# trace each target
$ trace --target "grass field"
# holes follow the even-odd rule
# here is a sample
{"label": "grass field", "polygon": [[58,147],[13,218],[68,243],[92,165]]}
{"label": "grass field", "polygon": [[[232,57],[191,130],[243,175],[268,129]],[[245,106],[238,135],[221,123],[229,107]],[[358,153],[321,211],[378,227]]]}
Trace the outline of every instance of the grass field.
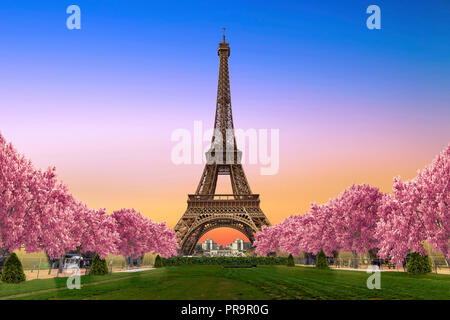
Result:
{"label": "grass field", "polygon": [[81,280],[83,287],[79,290],[65,288],[66,278],[32,280],[17,285],[0,283],[0,299],[450,299],[450,276],[432,274],[417,276],[399,272],[385,272],[381,274],[381,290],[370,290],[366,288],[367,273],[363,272],[336,270],[320,270],[305,267],[261,266],[251,269],[225,269],[219,266],[182,266],[178,267],[168,267],[136,273],[118,273],[106,276],[83,276]]}

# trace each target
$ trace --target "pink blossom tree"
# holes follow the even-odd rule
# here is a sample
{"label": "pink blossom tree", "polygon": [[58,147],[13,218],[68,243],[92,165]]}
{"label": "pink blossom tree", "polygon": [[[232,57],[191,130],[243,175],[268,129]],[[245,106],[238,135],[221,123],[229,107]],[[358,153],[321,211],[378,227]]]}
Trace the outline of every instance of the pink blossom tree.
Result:
{"label": "pink blossom tree", "polygon": [[290,253],[294,255],[298,255],[300,251],[303,251],[307,260],[312,256],[317,255],[318,252],[323,249],[330,255],[333,249],[330,249],[331,242],[328,240],[328,236],[325,231],[330,226],[322,220],[327,211],[323,210],[325,206],[318,206],[312,203],[311,208],[312,208],[311,213],[306,213],[289,217],[285,222],[282,228],[282,235],[279,240],[280,244],[280,248],[282,251]]}
{"label": "pink blossom tree", "polygon": [[379,207],[382,201],[383,195],[378,188],[372,187],[366,184],[360,185],[353,185],[345,190],[337,197],[328,203],[330,210],[329,218],[328,222],[332,225],[332,237],[328,240],[332,242],[335,249],[352,252],[354,256],[354,266],[358,268],[358,262],[357,255],[366,253],[367,251],[376,249],[377,245],[377,241],[375,236]]}
{"label": "pink blossom tree", "polygon": [[75,199],[69,192],[67,187],[58,180],[55,168],[50,168],[44,171],[34,169],[31,163],[16,151],[17,150],[0,135],[0,256],[6,256],[13,250],[19,249],[24,245],[27,252],[32,252],[44,250],[50,258],[62,257],[65,253],[76,250],[80,252],[92,251],[98,253],[101,258],[111,253],[121,253],[127,256],[141,256],[147,252],[157,252],[166,257],[175,254],[178,247],[174,231],[162,223],[156,223],[134,211],[124,209],[116,212],[110,216],[106,213],[105,209],[93,210]]}
{"label": "pink blossom tree", "polygon": [[44,250],[52,257],[58,257],[75,244],[68,231],[72,222],[72,212],[70,206],[72,197],[65,186],[58,181],[54,168],[50,168],[44,171],[40,170],[35,170],[30,161],[26,159],[15,150],[11,143],[7,144],[4,138],[0,134],[0,164],[1,168],[0,179],[0,231],[1,253],[4,258],[13,250],[20,249],[23,245],[27,252]]}
{"label": "pink blossom tree", "polygon": [[27,252],[34,252],[43,250],[52,258],[61,257],[62,255],[76,247],[76,240],[71,235],[70,231],[74,221],[74,217],[73,206],[74,200],[67,187],[58,181],[54,168],[50,168],[45,171],[35,171],[35,182],[30,189],[32,195],[33,203],[32,209],[27,212],[24,219],[24,225],[26,230],[21,239],[21,243],[24,244]]}
{"label": "pink blossom tree", "polygon": [[380,212],[380,220],[377,226],[377,237],[380,243],[380,257],[390,257],[392,262],[401,263],[409,251],[427,254],[423,246],[425,241],[432,245],[434,250],[441,251],[450,265],[450,207],[450,144],[434,159],[431,164],[420,171],[414,179],[404,182],[399,178],[394,179],[393,191],[392,195],[385,196]]}
{"label": "pink blossom tree", "polygon": [[25,232],[24,223],[25,215],[32,210],[33,204],[33,197],[30,191],[30,187],[35,181],[34,171],[31,162],[26,159],[16,151],[11,143],[7,143],[0,133],[0,257],[5,257],[12,251],[21,247],[21,240]]}
{"label": "pink blossom tree", "polygon": [[[293,215],[289,217],[282,222],[279,227],[280,233],[278,237],[279,247],[282,251],[289,253],[293,255],[298,255],[301,250],[304,250],[304,242],[305,236],[304,231],[307,226],[307,218],[311,218],[310,217],[309,213],[305,213],[301,215]],[[273,236],[277,237],[276,235]]]}
{"label": "pink blossom tree", "polygon": [[353,185],[336,198],[323,205],[311,204],[310,212],[302,215],[289,217],[279,224],[269,228],[264,228],[255,238],[256,252],[265,254],[269,251],[274,251],[279,248],[283,251],[295,254],[302,251],[316,255],[322,249],[327,256],[332,256],[334,252],[340,250],[353,251],[356,258],[358,253],[363,253],[376,246],[375,232],[378,208],[383,194],[377,188],[373,188],[367,185]]}
{"label": "pink blossom tree", "polygon": [[435,251],[441,251],[450,265],[450,144],[431,164],[418,173],[416,178],[407,182],[394,178],[393,194],[384,195],[376,188],[366,185],[352,185],[337,197],[322,205],[312,204],[309,213],[298,216],[292,216],[277,225],[263,229],[255,235],[256,252],[262,254],[279,249],[295,254],[300,250],[315,254],[323,249],[328,256],[335,250],[352,251],[355,257],[355,267],[357,263],[357,253],[376,252],[383,258],[390,257],[392,262],[401,263],[409,251],[426,254],[423,245],[425,241],[431,244]]}
{"label": "pink blossom tree", "polygon": [[263,227],[261,231],[256,233],[254,245],[256,246],[255,252],[262,255],[266,255],[270,252],[279,250],[296,255],[301,251],[305,251],[307,253],[316,254],[323,249],[330,255],[335,248],[335,244],[332,231],[332,226],[328,223],[330,211],[326,205],[319,206],[313,203],[311,206],[311,213],[305,213],[301,215],[294,215],[271,227]]}
{"label": "pink blossom tree", "polygon": [[255,249],[255,253],[265,256],[271,252],[277,251],[280,245],[279,241],[280,239],[280,231],[284,224],[281,223],[274,226],[263,226],[261,230],[255,234],[255,239],[253,244],[256,248]]}
{"label": "pink blossom tree", "polygon": [[175,233],[173,229],[167,227],[165,222],[159,223],[152,222],[150,219],[146,219],[149,226],[149,230],[151,235],[147,244],[147,250],[157,253],[166,258],[177,254],[178,244]]}
{"label": "pink blossom tree", "polygon": [[98,254],[101,259],[105,258],[108,254],[118,254],[117,245],[121,239],[117,230],[117,223],[113,216],[107,214],[105,209],[94,210],[89,208],[84,204],[80,202],[75,202],[73,207],[74,219],[71,229],[71,235],[76,241],[76,249],[79,253],[88,252],[94,252]]}
{"label": "pink blossom tree", "polygon": [[65,216],[71,212],[67,206],[70,196],[65,186],[58,182],[54,168],[50,168],[45,171],[35,170],[30,161],[26,159],[15,150],[11,143],[7,144],[0,134],[0,161],[1,165],[0,186],[0,235],[2,252],[4,256],[13,250],[20,249],[23,244],[28,252],[45,249],[52,255],[56,256],[72,245],[71,241],[66,232],[71,220]]}
{"label": "pink blossom tree", "polygon": [[142,215],[133,209],[120,209],[122,210],[114,211],[112,216],[116,221],[117,227],[117,231],[119,234],[119,240],[117,247],[119,253],[126,257],[139,257],[145,254],[147,250],[148,237],[145,229],[146,221]]}
{"label": "pink blossom tree", "polygon": [[114,212],[112,216],[116,221],[118,234],[120,238],[117,245],[118,252],[126,257],[130,257],[130,262],[135,257],[140,257],[149,252],[159,253],[165,257],[175,255],[178,247],[174,231],[166,227],[165,223],[158,224],[143,216],[138,212],[133,209],[122,209]]}
{"label": "pink blossom tree", "polygon": [[335,230],[333,225],[331,222],[333,212],[329,203],[318,205],[313,203],[310,207],[310,218],[304,221],[304,233],[302,246],[304,251],[317,255],[322,249],[327,256],[332,256],[334,251],[339,249],[336,240]]}
{"label": "pink blossom tree", "polygon": [[326,205],[319,206],[315,204],[311,204],[311,213],[305,213],[301,215],[294,215],[271,227],[263,227],[261,231],[256,233],[254,245],[256,246],[255,253],[263,255],[267,255],[270,252],[275,252],[278,250],[296,255],[301,251],[315,255],[322,249],[331,255],[335,245],[333,238],[332,226],[328,223],[330,211]]}

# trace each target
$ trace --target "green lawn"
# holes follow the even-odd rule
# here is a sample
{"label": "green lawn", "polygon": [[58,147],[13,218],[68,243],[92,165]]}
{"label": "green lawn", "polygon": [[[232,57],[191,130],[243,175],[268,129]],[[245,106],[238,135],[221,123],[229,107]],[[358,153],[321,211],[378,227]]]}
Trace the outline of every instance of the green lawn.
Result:
{"label": "green lawn", "polygon": [[[0,298],[25,299],[450,299],[450,276],[432,274],[416,276],[398,272],[385,272],[381,274],[381,290],[369,290],[366,286],[367,274],[363,272],[335,270],[320,270],[305,267],[261,266],[251,269],[225,269],[219,266],[181,266],[179,267],[169,267],[136,273],[123,273],[106,276],[82,277],[81,283],[85,284],[108,280],[109,282],[99,283],[85,286],[78,290],[65,289],[65,278],[40,280],[34,280],[15,285],[0,284]],[[28,293],[28,295],[17,297],[9,296]],[[64,288],[61,290],[53,290],[56,288]]]}

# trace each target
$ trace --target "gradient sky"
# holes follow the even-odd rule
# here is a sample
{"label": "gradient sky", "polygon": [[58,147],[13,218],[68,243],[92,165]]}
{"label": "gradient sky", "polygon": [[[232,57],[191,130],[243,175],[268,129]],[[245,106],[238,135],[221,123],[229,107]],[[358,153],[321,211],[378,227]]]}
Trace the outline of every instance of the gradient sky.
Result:
{"label": "gradient sky", "polygon": [[[221,28],[225,26],[231,49],[230,65],[233,112],[236,128],[280,129],[280,169],[277,175],[263,176],[259,174],[260,165],[245,164],[245,168],[252,190],[261,195],[261,207],[273,224],[292,214],[304,213],[312,202],[323,203],[353,183],[369,183],[389,193],[393,177],[411,178],[450,142],[450,1],[308,1],[158,1],[41,1],[3,0],[0,6],[0,132],[39,167],[56,166],[60,176],[77,198],[94,208],[105,207],[110,211],[130,206],[156,221],[166,221],[172,228],[186,209],[187,194],[195,192],[203,168],[202,164],[174,165],[171,161],[171,133],[178,128],[193,130],[194,121],[203,121],[205,126],[213,126],[218,68],[217,46],[221,39]],[[82,30],[66,29],[66,7],[74,3],[81,7]],[[366,29],[366,8],[372,3],[381,7],[382,30]],[[224,245],[241,235],[229,229],[220,229],[205,235]]]}

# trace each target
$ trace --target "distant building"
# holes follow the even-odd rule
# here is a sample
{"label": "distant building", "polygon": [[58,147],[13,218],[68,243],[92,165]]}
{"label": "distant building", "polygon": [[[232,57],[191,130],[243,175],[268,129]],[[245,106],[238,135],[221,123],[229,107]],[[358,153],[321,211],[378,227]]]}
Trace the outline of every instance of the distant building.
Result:
{"label": "distant building", "polygon": [[234,242],[230,244],[231,249],[233,250],[244,251],[252,246],[250,242],[245,242],[241,239],[237,238],[239,239],[234,240]]}
{"label": "distant building", "polygon": [[225,247],[221,245],[217,245],[212,239],[207,239],[202,243],[199,244],[204,255],[209,256],[246,256],[245,251],[249,248],[251,248],[251,242],[245,242],[239,238],[234,240],[231,244],[225,246]]}
{"label": "distant building", "polygon": [[208,252],[213,250],[217,250],[217,244],[213,241],[215,240],[210,239],[206,239],[202,244],[202,249],[204,252]]}

